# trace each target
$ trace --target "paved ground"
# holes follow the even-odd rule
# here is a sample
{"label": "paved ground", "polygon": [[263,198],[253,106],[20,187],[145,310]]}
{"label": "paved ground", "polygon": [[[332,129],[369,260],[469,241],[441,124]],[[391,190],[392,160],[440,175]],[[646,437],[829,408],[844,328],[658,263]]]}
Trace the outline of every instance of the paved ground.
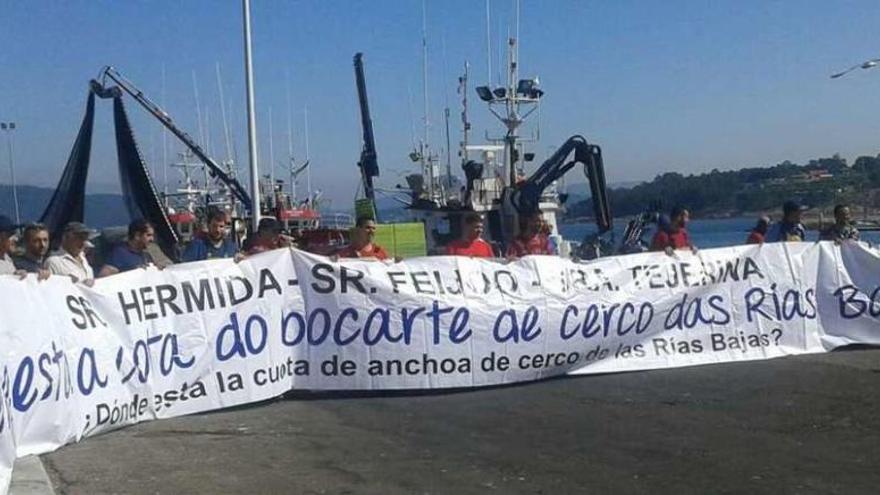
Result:
{"label": "paved ground", "polygon": [[670,370],[559,379],[524,385],[446,394],[344,397],[303,395],[228,411],[147,423],[88,440],[42,457],[58,493],[504,493],[560,494],[565,493],[878,493],[880,482],[880,350],[858,350],[825,355]]}

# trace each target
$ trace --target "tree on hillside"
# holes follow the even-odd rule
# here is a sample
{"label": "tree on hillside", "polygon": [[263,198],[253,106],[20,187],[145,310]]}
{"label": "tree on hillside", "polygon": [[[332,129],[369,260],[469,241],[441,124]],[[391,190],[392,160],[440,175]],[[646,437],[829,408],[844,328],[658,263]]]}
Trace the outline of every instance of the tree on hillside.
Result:
{"label": "tree on hillside", "polygon": [[867,179],[868,184],[872,187],[880,187],[880,156],[876,157],[866,156],[860,156],[855,161],[853,167],[853,171],[863,174]]}
{"label": "tree on hillside", "polygon": [[[659,205],[665,210],[675,205],[686,205],[696,216],[761,211],[776,211],[786,199],[796,199],[814,207],[828,207],[838,202],[868,205],[880,195],[880,157],[862,156],[856,159],[852,167],[848,167],[845,159],[836,154],[831,157],[814,159],[802,166],[788,160],[768,168],[751,167],[733,171],[712,170],[707,173],[684,176],[677,172],[668,172],[656,176],[653,181],[630,188],[620,188],[609,191],[609,200],[615,215],[624,216],[638,214],[652,205]],[[591,204],[586,201],[568,205],[568,213],[573,216],[588,216],[592,214]],[[833,177],[822,177],[808,173],[820,170],[829,171]]]}

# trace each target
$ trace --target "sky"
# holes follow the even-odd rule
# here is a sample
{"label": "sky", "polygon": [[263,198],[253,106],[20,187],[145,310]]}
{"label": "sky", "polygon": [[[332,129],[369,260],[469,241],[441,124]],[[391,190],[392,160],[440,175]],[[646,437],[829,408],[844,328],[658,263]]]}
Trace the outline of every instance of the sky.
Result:
{"label": "sky", "polygon": [[[880,151],[880,67],[831,80],[829,74],[880,54],[880,1],[675,0],[655,1],[520,0],[520,77],[539,77],[545,94],[539,116],[531,120],[524,133],[541,132],[534,150],[540,158],[576,133],[602,146],[609,182],[648,180],[669,170],[686,174],[805,160],[839,153],[847,159]],[[247,154],[241,2],[231,0],[144,1],[70,0],[64,2],[0,0],[0,121],[15,121],[14,160],[18,183],[55,186],[82,120],[89,81],[106,65],[113,65],[160,105],[191,135],[199,137],[216,159],[226,158],[217,72],[219,65],[234,153],[244,172]],[[263,171],[268,168],[270,134],[278,176],[287,168],[289,136],[296,160],[304,159],[306,110],[313,189],[322,189],[335,210],[350,207],[357,191],[361,133],[352,61],[355,52],[363,52],[383,186],[391,187],[417,169],[406,156],[423,132],[422,0],[253,0],[252,17],[259,162]],[[472,141],[502,131],[473,93],[473,85],[488,83],[487,51],[492,53],[492,84],[496,84],[506,36],[516,34],[515,0],[489,0],[491,46],[487,49],[486,0],[427,0],[428,86],[428,130],[432,146],[445,149],[443,107],[450,107],[453,146],[460,140],[458,80],[466,61],[470,64]],[[89,190],[93,192],[119,191],[110,104],[99,100]],[[162,127],[129,99],[128,106],[139,144],[161,189],[164,179]],[[1,136],[0,183],[10,180],[5,136]],[[183,147],[169,135],[167,145],[169,160]],[[171,190],[180,175],[173,169],[167,171]]]}

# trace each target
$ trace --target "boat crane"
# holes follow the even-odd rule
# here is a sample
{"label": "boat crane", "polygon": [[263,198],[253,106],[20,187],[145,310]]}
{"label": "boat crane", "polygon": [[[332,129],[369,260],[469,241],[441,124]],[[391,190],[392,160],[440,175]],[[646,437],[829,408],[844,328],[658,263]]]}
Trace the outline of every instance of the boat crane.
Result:
{"label": "boat crane", "polygon": [[362,53],[356,53],[354,57],[354,64],[363,135],[363,145],[358,165],[361,171],[365,197],[372,203],[375,215],[377,216],[373,178],[379,175],[379,170],[371,117],[368,103]]}
{"label": "boat crane", "polygon": [[[213,159],[184,131],[175,124],[169,114],[151,100],[132,82],[111,66],[106,66],[101,71],[97,79],[91,81],[92,88],[98,95],[112,95],[121,89],[134,98],[143,108],[157,119],[185,145],[200,160],[207,166],[209,175],[227,186],[235,199],[239,201],[247,211],[253,215],[251,197],[238,180],[231,176]],[[107,86],[105,79],[109,79],[116,83],[117,87]]]}

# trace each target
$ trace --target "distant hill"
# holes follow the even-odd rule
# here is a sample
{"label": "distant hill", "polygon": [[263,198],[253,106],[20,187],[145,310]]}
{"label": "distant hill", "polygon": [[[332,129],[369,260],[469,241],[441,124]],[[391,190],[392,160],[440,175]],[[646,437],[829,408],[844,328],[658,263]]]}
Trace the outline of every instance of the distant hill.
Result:
{"label": "distant hill", "polygon": [[[95,228],[102,228],[110,226],[126,225],[130,221],[121,196],[117,194],[92,194],[87,196],[86,203],[85,220],[88,225]],[[23,185],[17,187],[21,216],[23,222],[37,221],[42,214],[52,196],[55,189]],[[14,219],[14,207],[12,189],[9,185],[0,185],[0,212]]]}

